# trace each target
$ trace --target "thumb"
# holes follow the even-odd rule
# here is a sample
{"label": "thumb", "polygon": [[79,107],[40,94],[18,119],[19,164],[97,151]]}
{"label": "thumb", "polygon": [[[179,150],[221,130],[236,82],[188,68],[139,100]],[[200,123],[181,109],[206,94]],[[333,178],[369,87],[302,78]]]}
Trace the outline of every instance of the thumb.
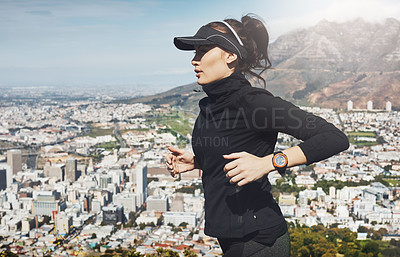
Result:
{"label": "thumb", "polygon": [[178,148],[172,147],[174,146],[169,146],[168,149],[170,151],[174,154],[183,154],[184,152],[184,150]]}
{"label": "thumb", "polygon": [[243,155],[240,153],[230,153],[232,154],[224,155],[222,156],[226,159],[236,159],[241,157]]}

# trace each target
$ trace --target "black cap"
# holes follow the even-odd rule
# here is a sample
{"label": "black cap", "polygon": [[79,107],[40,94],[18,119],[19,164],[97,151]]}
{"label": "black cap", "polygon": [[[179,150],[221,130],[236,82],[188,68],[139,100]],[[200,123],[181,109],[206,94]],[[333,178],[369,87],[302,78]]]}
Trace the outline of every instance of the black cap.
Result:
{"label": "black cap", "polygon": [[230,36],[212,28],[208,26],[202,26],[197,32],[194,36],[186,37],[174,37],[174,44],[178,49],[183,50],[195,50],[195,45],[214,45],[218,46],[227,51],[237,54],[240,59],[244,59],[247,57],[247,53],[246,49],[242,46],[240,44],[235,38],[230,37]]}

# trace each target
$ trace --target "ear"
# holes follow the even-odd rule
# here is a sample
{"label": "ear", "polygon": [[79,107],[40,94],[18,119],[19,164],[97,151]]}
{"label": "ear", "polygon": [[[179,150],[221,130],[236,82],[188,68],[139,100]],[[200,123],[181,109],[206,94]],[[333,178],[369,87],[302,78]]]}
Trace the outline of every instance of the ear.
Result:
{"label": "ear", "polygon": [[227,64],[230,64],[237,60],[237,58],[238,58],[236,54],[232,53],[228,53],[226,60]]}

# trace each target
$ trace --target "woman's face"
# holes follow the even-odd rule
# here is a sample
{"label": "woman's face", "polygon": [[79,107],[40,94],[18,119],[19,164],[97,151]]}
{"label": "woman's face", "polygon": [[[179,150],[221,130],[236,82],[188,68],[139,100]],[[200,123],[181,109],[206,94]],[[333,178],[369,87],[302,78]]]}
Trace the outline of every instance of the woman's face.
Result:
{"label": "woman's face", "polygon": [[208,84],[212,82],[217,81],[224,78],[229,76],[233,73],[234,69],[229,67],[233,55],[229,53],[216,46],[195,46],[195,55],[192,60],[192,64],[195,68],[196,76],[198,78],[197,83],[201,85]]}

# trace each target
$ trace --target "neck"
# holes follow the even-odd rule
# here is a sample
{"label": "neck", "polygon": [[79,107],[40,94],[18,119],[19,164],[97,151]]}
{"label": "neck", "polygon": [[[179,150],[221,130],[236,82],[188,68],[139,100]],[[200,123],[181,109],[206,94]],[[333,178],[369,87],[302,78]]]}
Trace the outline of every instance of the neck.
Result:
{"label": "neck", "polygon": [[230,94],[230,93],[239,89],[245,85],[250,85],[249,83],[241,72],[237,71],[236,72],[232,72],[232,74],[227,77],[224,78],[213,82],[208,84],[202,85],[204,92],[211,98],[217,98],[223,95]]}

